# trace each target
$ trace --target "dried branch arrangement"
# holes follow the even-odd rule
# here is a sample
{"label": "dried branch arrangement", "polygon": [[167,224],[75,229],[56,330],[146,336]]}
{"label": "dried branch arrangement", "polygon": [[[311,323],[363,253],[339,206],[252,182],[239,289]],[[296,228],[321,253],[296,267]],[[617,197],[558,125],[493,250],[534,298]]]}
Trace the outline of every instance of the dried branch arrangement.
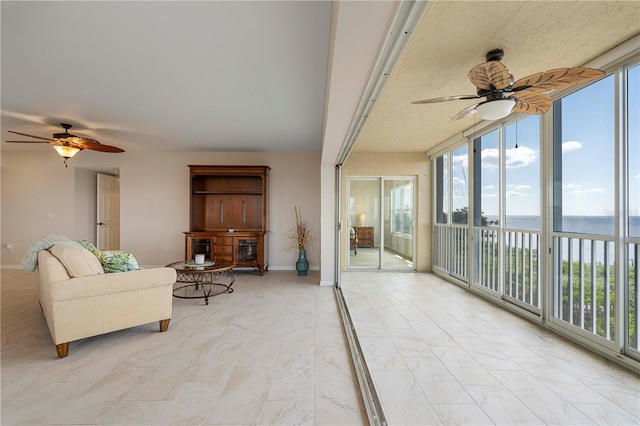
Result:
{"label": "dried branch arrangement", "polygon": [[312,227],[311,229],[306,221],[302,220],[301,213],[297,206],[295,208],[296,223],[295,227],[291,228],[287,235],[290,241],[290,243],[286,250],[306,250],[307,245],[310,243],[312,238],[311,235]]}

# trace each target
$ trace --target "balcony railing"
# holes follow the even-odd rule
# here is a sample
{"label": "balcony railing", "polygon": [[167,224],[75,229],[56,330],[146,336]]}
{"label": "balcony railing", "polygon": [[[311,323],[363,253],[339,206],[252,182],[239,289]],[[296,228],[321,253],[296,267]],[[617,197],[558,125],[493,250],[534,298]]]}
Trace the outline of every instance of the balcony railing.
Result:
{"label": "balcony railing", "polygon": [[436,224],[434,227],[434,237],[433,266],[438,268],[464,281],[468,281],[468,229],[467,225],[456,225]]}
{"label": "balcony railing", "polygon": [[495,292],[499,291],[498,281],[499,273],[498,267],[499,243],[499,230],[496,228],[474,228],[474,234],[475,274],[474,279],[474,283],[478,285],[486,288]]}
{"label": "balcony railing", "polygon": [[553,239],[554,247],[554,317],[613,342],[615,332],[615,245],[611,238],[594,236],[580,237],[579,236],[555,235]]}
{"label": "balcony railing", "polygon": [[[474,269],[474,284],[494,292],[508,300],[534,312],[539,312],[542,304],[542,281],[545,275],[541,268],[541,232],[518,229],[501,229],[490,227],[475,227],[473,231],[474,257],[470,258],[468,250],[468,225],[435,224],[434,229],[434,245],[433,266],[468,283],[470,263]],[[611,342],[616,340],[616,259],[615,236],[560,233],[554,232],[552,236],[553,248],[552,272],[553,318],[579,328],[593,335]],[[625,251],[625,265],[619,269],[622,277],[620,281],[626,297],[624,304],[626,346],[627,354],[640,359],[640,238],[626,238],[624,243]],[[503,261],[499,261],[501,243]],[[499,270],[500,265],[504,265],[504,271]]]}
{"label": "balcony railing", "polygon": [[638,288],[640,283],[639,278],[640,267],[638,265],[640,258],[640,242],[628,242],[628,257],[627,261],[628,269],[627,273],[628,281],[628,289],[627,308],[629,321],[628,332],[628,347],[636,351],[640,351],[640,317],[638,309],[640,301]]}
{"label": "balcony railing", "polygon": [[539,232],[526,231],[520,230],[507,230],[505,233],[505,245],[504,249],[505,265],[505,285],[504,292],[505,296],[515,299],[522,303],[540,309],[540,290],[539,249],[540,241]]}
{"label": "balcony railing", "polygon": [[451,234],[449,243],[451,248],[450,273],[455,276],[465,281],[468,281],[468,225],[454,225],[450,227]]}
{"label": "balcony railing", "polygon": [[438,268],[447,272],[448,272],[448,255],[449,251],[448,236],[448,226],[445,224],[435,224],[433,232],[433,267]]}

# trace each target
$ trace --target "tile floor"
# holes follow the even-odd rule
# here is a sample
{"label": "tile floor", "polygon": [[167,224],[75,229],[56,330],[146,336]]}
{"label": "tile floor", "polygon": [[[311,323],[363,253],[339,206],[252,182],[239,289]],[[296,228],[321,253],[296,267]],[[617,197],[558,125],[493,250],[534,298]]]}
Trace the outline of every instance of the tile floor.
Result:
{"label": "tile floor", "polygon": [[[69,357],[59,361],[37,302],[35,273],[2,269],[1,424],[275,424],[362,425],[367,421],[351,368],[332,287],[317,287],[317,273],[301,279],[294,272],[270,271],[262,278],[253,273],[238,272],[234,293],[215,296],[207,307],[199,300],[174,299],[174,313],[168,333],[158,333],[156,323],[72,343]],[[580,348],[539,327],[430,274],[371,272],[351,272],[342,274],[342,289],[389,423],[394,425],[425,424],[581,424],[640,424],[640,377]]]}
{"label": "tile floor", "polygon": [[367,363],[389,423],[396,425],[457,424],[479,425],[486,424],[513,425],[527,424],[572,425],[640,425],[640,377],[585,350],[530,322],[431,274],[371,272],[349,272],[342,274],[342,290]]}
{"label": "tile floor", "polygon": [[367,422],[347,350],[333,288],[318,286],[319,277],[313,272],[307,277],[297,277],[294,271],[271,271],[261,278],[255,272],[237,272],[233,293],[214,296],[206,307],[202,300],[174,299],[173,317],[167,333],[159,333],[155,323],[71,343],[68,358],[59,360],[37,301],[36,274],[15,270],[1,270],[1,339],[1,425],[74,424],[186,425],[191,424],[274,424],[361,425]]}
{"label": "tile floor", "polygon": [[[352,267],[378,268],[380,263],[380,257],[379,248],[358,248],[358,253],[356,254],[352,251],[350,251],[349,260],[349,266]],[[384,249],[383,257],[384,267],[390,269],[406,269],[410,271],[413,270],[413,262],[400,256],[396,253],[387,249]]]}

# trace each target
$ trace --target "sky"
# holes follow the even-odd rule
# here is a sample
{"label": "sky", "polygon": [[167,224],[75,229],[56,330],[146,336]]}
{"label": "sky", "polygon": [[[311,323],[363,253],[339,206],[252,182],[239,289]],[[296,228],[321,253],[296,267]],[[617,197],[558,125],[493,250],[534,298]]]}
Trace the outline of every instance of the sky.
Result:
{"label": "sky", "polygon": [[[563,216],[609,216],[614,214],[615,196],[615,117],[614,76],[611,75],[567,96],[562,98],[562,134],[561,139],[562,163],[562,196]],[[525,115],[522,119],[506,128],[504,156],[505,166],[505,195],[507,215],[538,215],[540,210],[540,115]],[[630,215],[640,216],[640,64],[628,72],[628,107],[629,138],[628,159],[629,178],[628,193]],[[499,167],[498,130],[481,137],[481,169],[482,213],[488,216],[498,216],[499,188]],[[452,153],[453,210],[468,205],[467,192],[468,168],[467,149],[465,145]]]}

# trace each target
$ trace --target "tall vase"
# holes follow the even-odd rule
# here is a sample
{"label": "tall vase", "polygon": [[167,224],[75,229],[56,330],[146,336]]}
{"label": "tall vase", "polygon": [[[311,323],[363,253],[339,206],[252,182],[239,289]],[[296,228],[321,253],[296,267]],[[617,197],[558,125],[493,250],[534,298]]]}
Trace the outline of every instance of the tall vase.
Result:
{"label": "tall vase", "polygon": [[309,263],[306,256],[306,250],[304,249],[300,249],[299,251],[299,255],[298,260],[296,263],[296,269],[298,276],[306,276],[309,269]]}

